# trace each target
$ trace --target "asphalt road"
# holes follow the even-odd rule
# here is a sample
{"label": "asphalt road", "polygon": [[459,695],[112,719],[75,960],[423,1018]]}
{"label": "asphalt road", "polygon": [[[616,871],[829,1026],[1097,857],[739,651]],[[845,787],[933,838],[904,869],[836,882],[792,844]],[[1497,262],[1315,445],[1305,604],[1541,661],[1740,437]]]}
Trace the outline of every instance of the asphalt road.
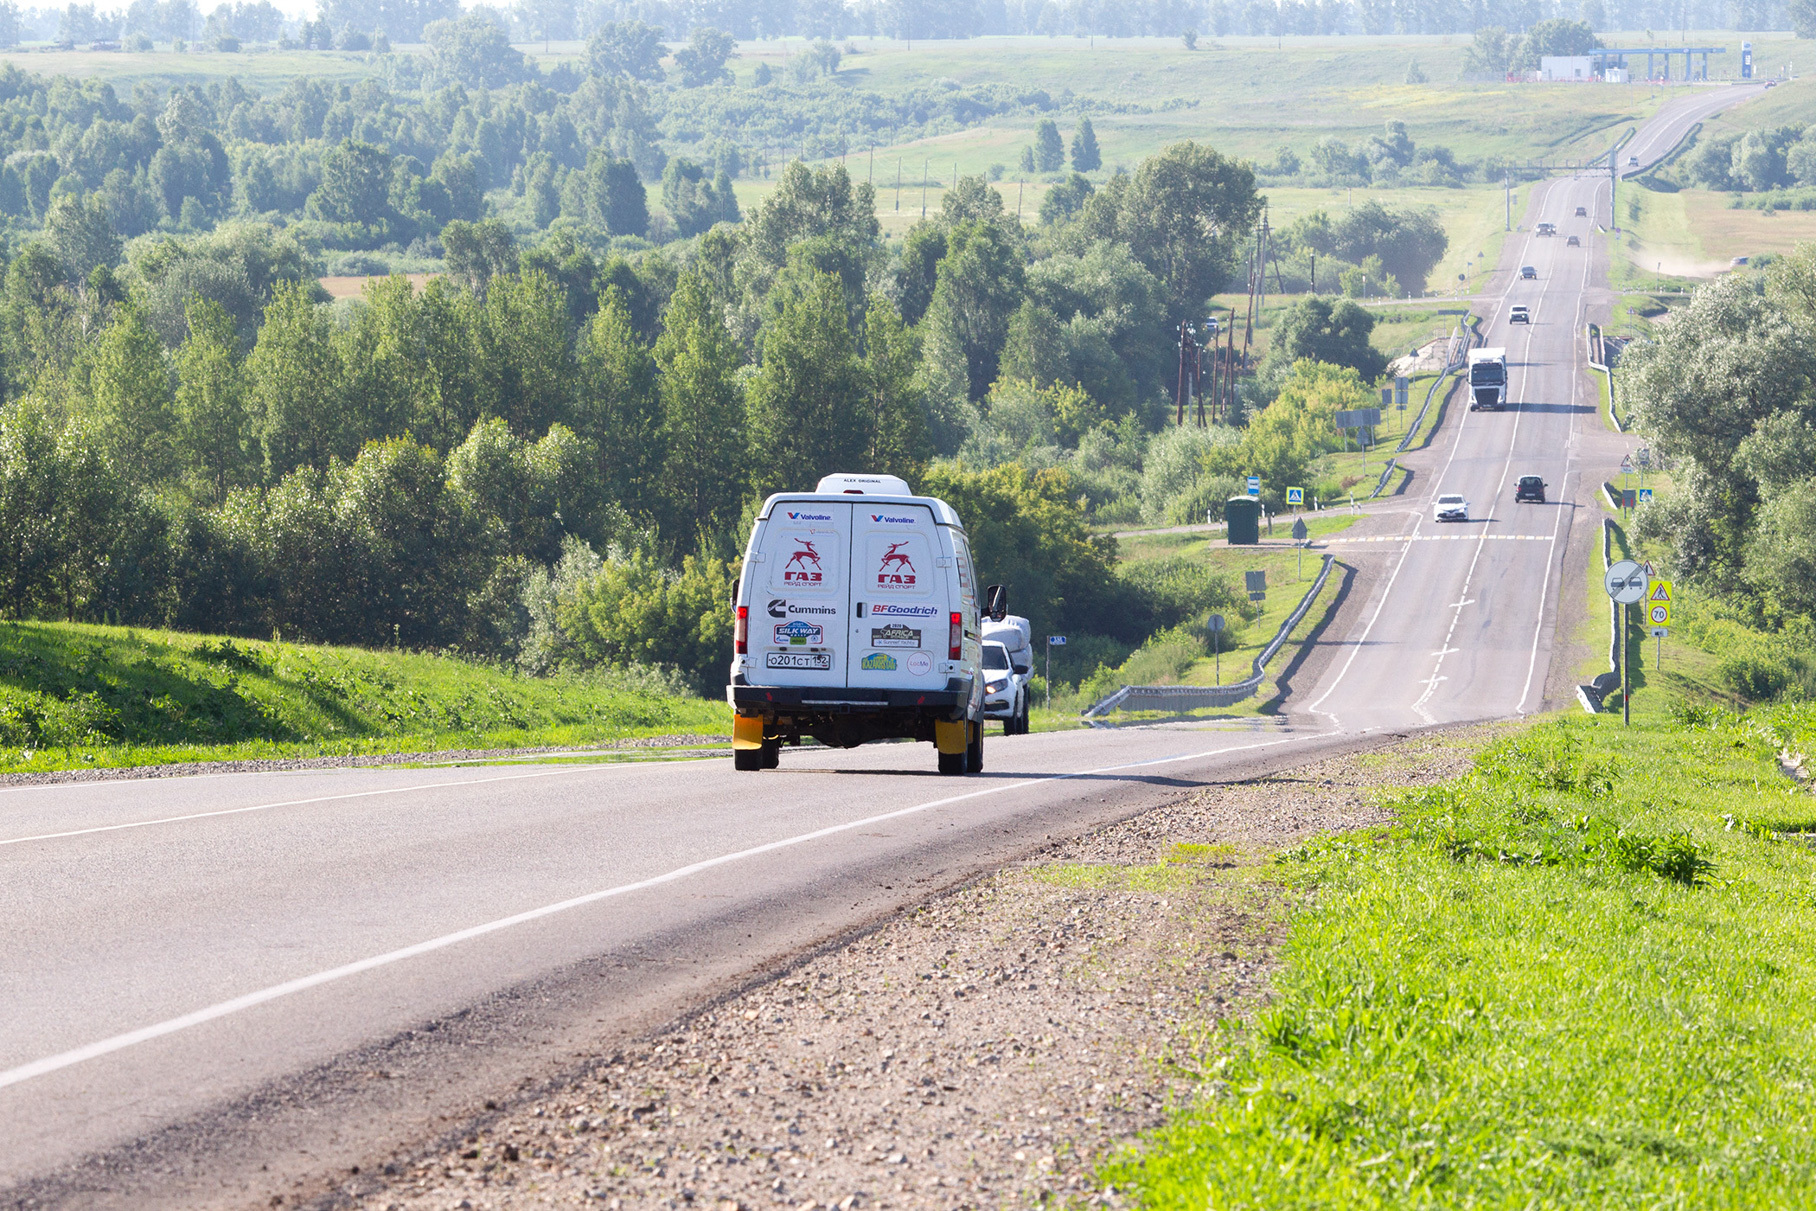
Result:
{"label": "asphalt road", "polygon": [[[1589,497],[1570,461],[1577,434],[1598,421],[1579,364],[1584,295],[1602,242],[1573,206],[1606,207],[1607,176],[1549,182],[1528,218],[1558,221],[1557,239],[1510,238],[1498,280],[1508,301],[1533,307],[1533,325],[1509,330],[1499,306],[1486,332],[1509,349],[1516,411],[1447,414],[1404,511],[1370,518],[1383,570],[1301,698],[1311,712],[1231,729],[1174,726],[988,739],[985,774],[942,780],[926,744],[784,755],[780,771],[738,775],[726,759],[609,765],[257,774],[0,790],[0,1206],[236,1206],[300,1196],[400,1141],[455,1129],[481,1106],[675,1014],[941,887],[1169,795],[1372,742],[1408,727],[1536,710],[1546,677],[1563,539]],[[1428,519],[1434,491],[1463,491],[1479,520],[1439,528]],[[1552,483],[1555,504],[1513,506],[1510,476],[1533,471]],[[1716,98],[1700,92],[1671,107],[1666,121],[1688,123]],[[1635,146],[1669,150],[1670,130]]]}

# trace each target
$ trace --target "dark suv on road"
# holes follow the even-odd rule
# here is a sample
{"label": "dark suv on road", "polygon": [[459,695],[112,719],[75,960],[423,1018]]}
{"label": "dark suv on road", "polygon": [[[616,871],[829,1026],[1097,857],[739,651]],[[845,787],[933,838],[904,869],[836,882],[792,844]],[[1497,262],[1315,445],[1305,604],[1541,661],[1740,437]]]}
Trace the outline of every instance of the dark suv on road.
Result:
{"label": "dark suv on road", "polygon": [[1538,475],[1523,475],[1517,480],[1515,495],[1516,503],[1522,502],[1545,503],[1546,499],[1545,492],[1546,485]]}

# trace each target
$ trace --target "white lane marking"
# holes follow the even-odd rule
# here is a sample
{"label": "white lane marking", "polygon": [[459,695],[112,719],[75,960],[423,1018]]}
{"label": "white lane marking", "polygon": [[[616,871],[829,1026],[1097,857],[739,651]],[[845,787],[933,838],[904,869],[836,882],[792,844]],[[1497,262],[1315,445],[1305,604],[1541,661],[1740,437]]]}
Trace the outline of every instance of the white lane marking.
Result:
{"label": "white lane marking", "polygon": [[[459,779],[400,787],[384,788],[274,802],[48,833],[0,839],[0,846],[5,846],[162,825],[290,807],[354,799],[501,782],[630,768],[643,769],[662,764],[697,764],[697,761],[648,761],[631,764],[589,765],[471,779]],[[97,783],[83,785],[102,786],[111,784]]]}
{"label": "white lane marking", "polygon": [[1312,544],[1309,549],[1317,550],[1327,545],[1342,544],[1398,542],[1475,541],[1480,538],[1492,541],[1553,541],[1552,535],[1506,534],[1462,534],[1458,535],[1391,535],[1360,537],[1345,539],[1331,539]]}
{"label": "white lane marking", "polygon": [[1310,734],[1030,779],[952,796],[804,833],[696,862],[659,875],[566,899],[248,993],[192,1012],[0,1072],[1,1089],[288,996],[493,933],[612,898],[673,883],[699,873],[769,853],[968,800],[1052,782],[1149,767],[1328,737],[1329,733]]}

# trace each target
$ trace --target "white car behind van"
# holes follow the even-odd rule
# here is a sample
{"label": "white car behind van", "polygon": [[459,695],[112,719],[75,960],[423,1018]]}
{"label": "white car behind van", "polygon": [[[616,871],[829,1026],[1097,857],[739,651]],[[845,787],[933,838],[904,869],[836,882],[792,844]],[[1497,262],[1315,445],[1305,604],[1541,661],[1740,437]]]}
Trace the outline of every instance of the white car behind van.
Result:
{"label": "white car behind van", "polygon": [[[937,747],[940,773],[961,774],[982,769],[983,698],[979,595],[966,533],[955,511],[940,499],[913,495],[905,482],[894,476],[835,475],[824,478],[812,493],[779,493],[767,499],[751,533],[734,597],[735,639],[727,697],[734,710],[734,763],[741,770],[775,768],[781,746],[809,736],[830,747],[851,748],[873,740],[901,738],[929,741]],[[995,613],[1002,610],[1000,590],[993,590]]]}

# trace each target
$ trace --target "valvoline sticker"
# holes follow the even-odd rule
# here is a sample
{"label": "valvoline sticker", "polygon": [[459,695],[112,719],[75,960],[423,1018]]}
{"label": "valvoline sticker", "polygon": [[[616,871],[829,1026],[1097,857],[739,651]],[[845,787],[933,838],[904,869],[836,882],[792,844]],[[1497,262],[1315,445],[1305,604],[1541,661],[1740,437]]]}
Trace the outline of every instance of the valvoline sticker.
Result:
{"label": "valvoline sticker", "polygon": [[870,518],[873,523],[888,524],[916,524],[925,519],[912,516],[881,514],[871,514]]}
{"label": "valvoline sticker", "polygon": [[790,520],[801,521],[834,521],[832,515],[814,512],[787,511],[787,515]]}

